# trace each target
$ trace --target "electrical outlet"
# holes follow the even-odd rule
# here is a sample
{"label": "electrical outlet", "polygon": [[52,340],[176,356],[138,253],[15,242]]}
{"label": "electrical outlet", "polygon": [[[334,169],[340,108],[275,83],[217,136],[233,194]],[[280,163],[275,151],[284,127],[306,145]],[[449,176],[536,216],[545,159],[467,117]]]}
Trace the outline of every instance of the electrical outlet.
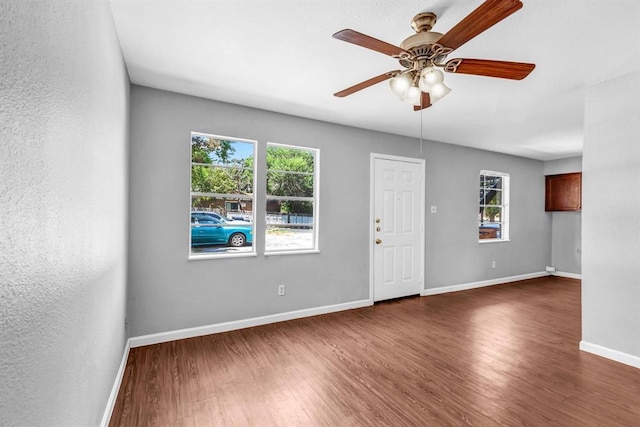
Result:
{"label": "electrical outlet", "polygon": [[491,267],[494,269],[496,268],[496,261],[494,261],[496,260],[492,261]]}
{"label": "electrical outlet", "polygon": [[278,287],[278,295],[280,296],[284,296],[285,294],[285,286],[284,284],[280,284]]}

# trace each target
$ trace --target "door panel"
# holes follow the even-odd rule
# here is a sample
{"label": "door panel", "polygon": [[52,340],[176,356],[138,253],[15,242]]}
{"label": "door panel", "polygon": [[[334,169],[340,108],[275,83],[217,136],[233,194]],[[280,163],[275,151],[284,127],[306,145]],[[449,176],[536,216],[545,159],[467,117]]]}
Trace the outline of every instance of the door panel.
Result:
{"label": "door panel", "polygon": [[405,191],[402,194],[402,229],[403,233],[410,233],[415,232],[414,204],[413,197],[413,193]]}
{"label": "door panel", "polygon": [[383,263],[384,267],[383,272],[384,276],[383,281],[384,284],[393,284],[395,280],[396,260],[396,247],[383,247]]}
{"label": "door panel", "polygon": [[373,158],[373,210],[374,226],[373,258],[373,292],[375,301],[411,295],[420,293],[423,286],[423,272],[424,234],[423,230],[424,214],[424,185],[423,181],[424,171],[424,162],[417,161]]}
{"label": "door panel", "polygon": [[414,278],[414,259],[413,246],[402,246],[402,263],[401,278],[404,282],[408,281],[412,281]]}
{"label": "door panel", "polygon": [[395,191],[384,191],[383,212],[382,218],[383,216],[386,220],[382,223],[383,233],[394,233],[395,231],[394,227],[396,222],[395,219]]}

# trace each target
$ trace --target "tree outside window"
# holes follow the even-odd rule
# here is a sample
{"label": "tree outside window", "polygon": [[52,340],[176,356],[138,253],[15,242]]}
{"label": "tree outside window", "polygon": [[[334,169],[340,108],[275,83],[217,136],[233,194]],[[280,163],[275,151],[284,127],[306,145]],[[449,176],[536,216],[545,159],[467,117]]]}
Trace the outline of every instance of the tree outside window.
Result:
{"label": "tree outside window", "polygon": [[507,219],[508,215],[508,191],[509,175],[504,173],[488,171],[481,171],[480,175],[479,210],[479,240],[508,240],[508,223]]}
{"label": "tree outside window", "polygon": [[[253,214],[254,196],[253,192],[254,182],[254,162],[255,142],[193,132],[191,136],[191,210],[192,214],[191,237],[191,255],[204,255],[253,252]],[[194,215],[195,212],[208,214],[216,219],[215,225],[205,224],[198,220],[202,215]],[[246,243],[239,247],[231,242],[242,242]]]}
{"label": "tree outside window", "polygon": [[317,226],[315,216],[317,205],[316,182],[318,151],[313,149],[268,143],[266,159],[267,165],[267,181],[266,186],[267,198],[266,213],[267,231],[265,239],[265,250],[269,252],[311,250],[317,249]]}

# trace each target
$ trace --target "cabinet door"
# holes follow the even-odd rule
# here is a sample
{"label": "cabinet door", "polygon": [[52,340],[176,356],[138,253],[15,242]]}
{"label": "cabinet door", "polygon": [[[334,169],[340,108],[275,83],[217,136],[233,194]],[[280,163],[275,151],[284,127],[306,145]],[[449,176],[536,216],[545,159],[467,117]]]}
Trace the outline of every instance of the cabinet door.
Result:
{"label": "cabinet door", "polygon": [[546,176],[545,211],[581,211],[581,179],[582,173],[575,173],[552,175]]}

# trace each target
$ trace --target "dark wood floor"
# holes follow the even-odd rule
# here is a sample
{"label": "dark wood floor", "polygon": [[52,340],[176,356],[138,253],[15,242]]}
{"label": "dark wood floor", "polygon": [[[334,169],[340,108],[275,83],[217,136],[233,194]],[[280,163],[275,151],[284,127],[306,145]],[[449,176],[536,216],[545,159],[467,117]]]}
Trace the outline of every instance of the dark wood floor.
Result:
{"label": "dark wood floor", "polygon": [[580,314],[580,281],[551,277],[461,292],[380,303],[372,307],[132,349],[129,358],[110,426],[234,426],[238,425],[281,426],[426,426],[465,425],[486,426],[640,426],[640,370],[577,350],[581,337]]}

